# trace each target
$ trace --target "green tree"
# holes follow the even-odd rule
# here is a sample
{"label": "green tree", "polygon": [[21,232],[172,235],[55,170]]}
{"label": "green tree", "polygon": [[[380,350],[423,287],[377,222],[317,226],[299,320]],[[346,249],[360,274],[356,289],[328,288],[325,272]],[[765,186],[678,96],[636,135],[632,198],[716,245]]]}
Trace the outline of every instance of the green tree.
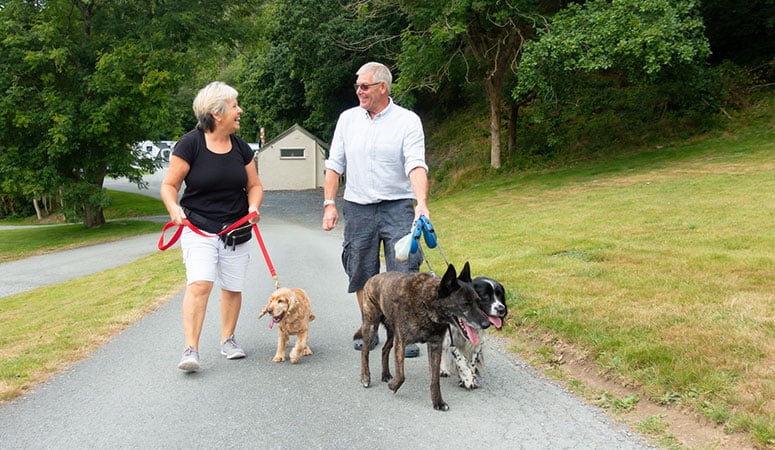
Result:
{"label": "green tree", "polygon": [[[28,214],[33,203],[26,199],[37,199],[45,193],[53,191],[56,184],[57,174],[52,172],[48,163],[49,159],[45,152],[31,151],[41,146],[46,137],[39,132],[48,121],[40,93],[43,88],[43,81],[32,77],[40,65],[39,61],[27,60],[34,43],[27,25],[36,12],[32,4],[24,2],[5,2],[0,13],[0,36],[5,36],[0,43],[0,86],[3,93],[0,97],[0,195],[3,205],[3,214]],[[29,77],[30,82],[23,84],[13,83],[20,77]]]}
{"label": "green tree", "polygon": [[139,183],[143,172],[153,169],[153,161],[141,158],[131,145],[163,130],[171,134],[181,131],[173,101],[183,82],[194,73],[200,55],[214,44],[232,39],[245,29],[238,25],[255,2],[227,2],[143,0],[53,0],[45,2],[10,0],[2,3],[0,10],[0,34],[5,36],[0,47],[0,59],[7,67],[0,76],[0,88],[5,95],[1,113],[0,142],[4,175],[11,173],[0,188],[12,185],[26,195],[39,190],[58,190],[62,192],[68,211],[89,227],[101,225],[105,221],[102,209],[107,202],[101,186],[106,175],[124,176]]}
{"label": "green tree", "polygon": [[[466,81],[482,84],[490,109],[490,163],[493,168],[501,167],[501,150],[503,105],[510,100],[506,87],[513,82],[525,42],[533,38],[536,25],[543,22],[543,14],[549,13],[559,7],[555,1],[517,0],[506,2],[500,0],[426,1],[402,1],[398,4],[410,23],[401,36],[402,45],[398,63],[400,74],[399,90],[423,89],[436,91],[456,74],[462,73]],[[394,7],[391,2],[386,2],[385,7]]]}
{"label": "green tree", "polygon": [[691,0],[591,0],[582,5],[572,4],[556,14],[548,25],[539,31],[539,39],[526,44],[520,71],[519,84],[514,91],[515,97],[525,96],[532,92],[550,94],[555,84],[560,84],[577,72],[614,71],[624,74],[631,81],[653,80],[666,70],[675,75],[682,69],[703,66],[710,53],[708,42],[704,35],[704,26],[698,10],[698,3]]}
{"label": "green tree", "polygon": [[265,127],[269,138],[298,123],[325,140],[332,136],[336,118],[342,110],[354,105],[356,101],[352,88],[356,70],[365,62],[375,60],[391,65],[397,52],[398,41],[396,37],[405,23],[393,10],[381,16],[375,14],[365,1],[341,2],[337,0],[276,0],[266,7],[261,17],[268,25],[264,40],[268,45],[247,59],[244,76],[239,83],[241,102],[256,110],[255,119],[250,119],[250,132],[255,133],[254,127]]}

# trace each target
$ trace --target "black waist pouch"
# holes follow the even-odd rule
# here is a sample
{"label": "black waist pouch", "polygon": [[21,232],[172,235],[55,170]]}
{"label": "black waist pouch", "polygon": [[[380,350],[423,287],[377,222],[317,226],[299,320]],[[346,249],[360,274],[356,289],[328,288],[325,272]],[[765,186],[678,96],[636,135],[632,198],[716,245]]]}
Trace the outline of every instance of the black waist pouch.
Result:
{"label": "black waist pouch", "polygon": [[[219,237],[224,243],[224,248],[231,247],[233,251],[237,245],[247,242],[252,238],[252,226],[249,222],[229,232],[221,235]],[[224,224],[222,228],[223,229],[229,228],[230,224]]]}
{"label": "black waist pouch", "polygon": [[[226,224],[210,219],[187,208],[184,208],[184,212],[191,223],[200,229],[213,234],[219,233],[233,224]],[[232,247],[233,250],[238,245],[246,242],[250,240],[252,236],[252,224],[247,223],[225,234],[219,235],[219,239],[224,243],[224,248]]]}

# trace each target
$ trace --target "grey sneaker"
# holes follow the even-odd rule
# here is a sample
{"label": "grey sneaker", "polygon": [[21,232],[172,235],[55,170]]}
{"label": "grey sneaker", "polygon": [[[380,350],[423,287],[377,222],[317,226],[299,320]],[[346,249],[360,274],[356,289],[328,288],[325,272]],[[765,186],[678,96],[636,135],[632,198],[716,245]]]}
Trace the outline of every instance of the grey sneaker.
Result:
{"label": "grey sneaker", "polygon": [[184,351],[180,362],[177,367],[182,370],[189,372],[193,372],[199,370],[200,366],[199,361],[199,354],[192,346],[188,346]]}
{"label": "grey sneaker", "polygon": [[235,340],[234,335],[230,335],[221,345],[221,354],[225,356],[228,359],[237,359],[242,358],[246,356],[245,352],[239,347]]}

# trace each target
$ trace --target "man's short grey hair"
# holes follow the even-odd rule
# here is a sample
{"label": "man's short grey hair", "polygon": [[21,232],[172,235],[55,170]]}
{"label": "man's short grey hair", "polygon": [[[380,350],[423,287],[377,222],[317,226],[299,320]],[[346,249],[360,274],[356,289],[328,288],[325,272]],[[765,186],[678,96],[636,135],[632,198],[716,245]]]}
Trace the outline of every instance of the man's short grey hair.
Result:
{"label": "man's short grey hair", "polygon": [[369,73],[373,73],[373,82],[385,82],[386,84],[388,94],[391,94],[392,79],[392,75],[389,69],[383,64],[376,62],[368,62],[362,66],[356,73],[356,75],[360,75]]}
{"label": "man's short grey hair", "polygon": [[202,88],[195,97],[193,103],[193,108],[197,123],[196,127],[201,130],[208,131],[213,131],[215,127],[215,121],[212,114],[223,114],[228,106],[228,101],[238,98],[238,92],[232,87],[220,81],[214,81]]}

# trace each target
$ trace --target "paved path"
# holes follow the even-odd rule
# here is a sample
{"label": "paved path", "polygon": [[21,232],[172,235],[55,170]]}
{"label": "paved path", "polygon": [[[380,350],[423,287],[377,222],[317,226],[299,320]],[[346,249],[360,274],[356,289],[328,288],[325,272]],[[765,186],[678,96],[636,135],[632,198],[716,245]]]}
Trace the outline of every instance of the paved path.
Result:
{"label": "paved path", "polygon": [[[0,273],[2,277],[0,284],[0,298],[35,288],[59,283],[124,265],[157,251],[158,234],[148,234],[118,241],[108,244],[99,244],[37,256],[15,261],[0,263]],[[267,223],[288,222],[305,226],[315,231],[319,230],[322,217],[322,190],[309,190],[307,191],[291,191],[267,192],[263,203],[261,228]],[[146,177],[149,189],[141,189],[125,180],[105,180],[105,187],[109,189],[137,193],[150,196],[158,199],[160,184],[165,169]],[[149,218],[160,223],[159,230],[170,219],[166,216]],[[341,237],[342,228],[340,227],[330,233]],[[168,230],[166,239],[171,238],[173,230]],[[0,226],[0,230],[20,227]]]}
{"label": "paved path", "polygon": [[[376,378],[371,388],[364,390],[359,381],[360,354],[352,350],[351,337],[360,320],[353,296],[345,293],[346,280],[339,261],[341,235],[321,231],[314,217],[320,214],[319,193],[306,193],[316,210],[294,217],[293,222],[278,219],[269,205],[282,196],[268,193],[261,230],[282,285],[305,288],[312,299],[316,320],[312,323],[310,345],[314,354],[296,365],[272,362],[277,332],[268,328],[267,318],[256,319],[274,285],[256,244],[236,337],[249,355],[243,360],[227,361],[218,352],[219,316],[217,297],[211,298],[201,341],[202,371],[191,375],[175,369],[182,349],[181,294],[123,332],[93,354],[18,401],[0,405],[0,449],[155,448],[295,448],[562,449],[649,449],[644,441],[554,383],[542,377],[501,348],[498,340],[491,338],[483,387],[474,391],[461,390],[452,379],[442,379],[442,394],[451,407],[447,413],[433,410],[428,389],[428,365],[424,345],[421,356],[407,361],[405,385],[395,394]],[[149,236],[147,243],[142,236],[129,246],[154,248],[157,236]],[[378,357],[372,356],[372,373],[378,373]]]}
{"label": "paved path", "polygon": [[0,285],[0,302],[3,297],[35,288],[59,283],[124,265],[157,251],[156,244],[159,234],[138,236],[106,244],[98,244],[54,253],[46,254],[0,264],[0,273],[2,273],[2,281]]}

